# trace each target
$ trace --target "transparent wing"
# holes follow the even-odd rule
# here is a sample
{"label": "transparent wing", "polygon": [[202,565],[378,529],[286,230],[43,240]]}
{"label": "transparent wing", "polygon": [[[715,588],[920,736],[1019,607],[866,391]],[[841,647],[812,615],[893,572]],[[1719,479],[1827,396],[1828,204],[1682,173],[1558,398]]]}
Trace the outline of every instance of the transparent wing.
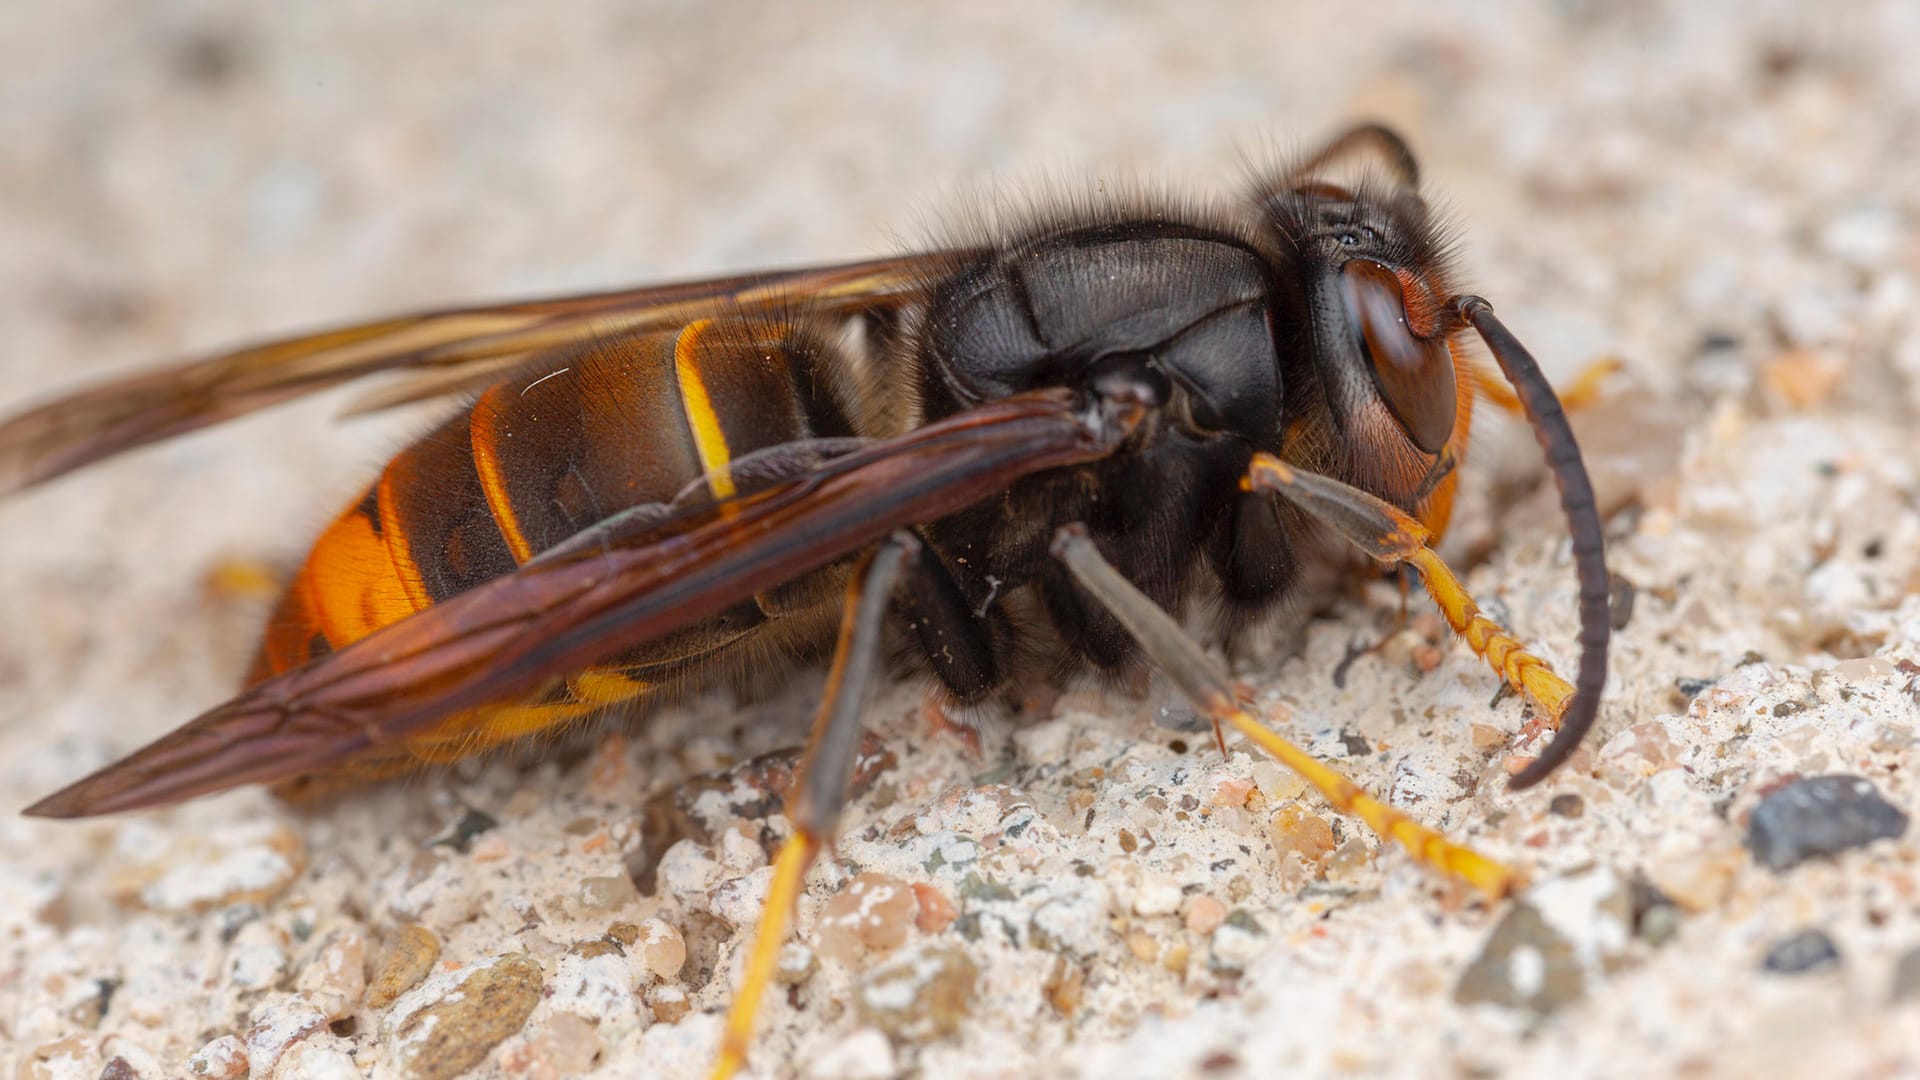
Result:
{"label": "transparent wing", "polygon": [[88,816],[163,804],[250,783],[282,781],[387,746],[450,716],[491,703],[521,699],[551,681],[662,637],[878,541],[896,529],[936,520],[999,493],[1025,474],[1099,459],[1111,453],[1137,421],[1138,411],[1117,415],[1108,404],[1087,405],[1067,391],[1049,389],[1008,398],[852,451],[750,494],[689,507],[668,517],[595,527],[592,541],[534,561],[256,686],[129,756],[26,809],[37,817]]}
{"label": "transparent wing", "polygon": [[918,293],[933,272],[955,257],[951,252],[913,255],[832,266],[772,272],[561,298],[431,311],[276,341],[143,372],[62,397],[0,423],[0,495],[31,486],[116,454],[370,375],[403,370],[413,373],[402,385],[361,403],[361,411],[480,386],[532,352],[598,339],[669,329],[722,311],[844,314],[896,305]]}

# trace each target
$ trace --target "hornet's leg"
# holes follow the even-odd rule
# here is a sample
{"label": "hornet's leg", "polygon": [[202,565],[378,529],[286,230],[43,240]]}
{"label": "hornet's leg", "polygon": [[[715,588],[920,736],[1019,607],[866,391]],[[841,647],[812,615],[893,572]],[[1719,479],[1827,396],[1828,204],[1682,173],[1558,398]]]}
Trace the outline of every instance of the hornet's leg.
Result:
{"label": "hornet's leg", "polygon": [[854,576],[848,588],[837,646],[820,708],[788,799],[787,814],[795,830],[776,855],[774,875],[743,980],[730,1009],[720,1055],[711,1076],[716,1080],[730,1078],[745,1060],[760,999],[770,980],[808,869],[823,846],[834,838],[858,744],[861,709],[878,663],[885,613],[904,561],[917,556],[918,539],[902,531],[876,549]]}
{"label": "hornet's leg", "polygon": [[[1625,362],[1616,357],[1604,357],[1587,364],[1566,388],[1557,394],[1564,409],[1573,412],[1592,406],[1602,398],[1601,387],[1609,377],[1625,368]],[[1518,396],[1507,384],[1503,375],[1474,362],[1470,367],[1474,391],[1491,404],[1510,415],[1525,417],[1525,410]]]}
{"label": "hornet's leg", "polygon": [[1255,454],[1243,487],[1277,493],[1344,536],[1372,558],[1389,565],[1412,565],[1449,624],[1509,685],[1534,705],[1546,726],[1557,728],[1573,694],[1573,688],[1551,670],[1545,661],[1524,650],[1516,638],[1482,613],[1460,582],[1428,544],[1432,534],[1418,521],[1382,500],[1331,478],[1298,470],[1263,452]]}
{"label": "hornet's leg", "polygon": [[1127,629],[1143,650],[1197,707],[1217,724],[1232,725],[1316,788],[1336,810],[1359,817],[1380,836],[1403,847],[1419,861],[1466,882],[1492,898],[1505,897],[1522,883],[1518,872],[1450,841],[1362,791],[1357,785],[1258,721],[1238,703],[1227,673],[1164,612],[1122,576],[1101,555],[1083,527],[1070,525],[1057,532],[1052,550],[1086,592],[1113,614]]}

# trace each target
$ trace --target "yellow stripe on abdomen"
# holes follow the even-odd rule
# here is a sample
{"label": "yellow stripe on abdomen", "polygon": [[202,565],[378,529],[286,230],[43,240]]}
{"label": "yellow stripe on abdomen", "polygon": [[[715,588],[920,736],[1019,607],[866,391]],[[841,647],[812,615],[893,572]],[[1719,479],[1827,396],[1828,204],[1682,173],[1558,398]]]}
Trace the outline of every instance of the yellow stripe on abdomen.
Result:
{"label": "yellow stripe on abdomen", "polygon": [[712,320],[703,319],[691,323],[682,330],[675,343],[674,358],[676,377],[685,416],[694,439],[695,448],[712,494],[721,501],[732,497],[736,490],[728,467],[732,456],[719,420],[699,368],[697,359],[699,343]]}

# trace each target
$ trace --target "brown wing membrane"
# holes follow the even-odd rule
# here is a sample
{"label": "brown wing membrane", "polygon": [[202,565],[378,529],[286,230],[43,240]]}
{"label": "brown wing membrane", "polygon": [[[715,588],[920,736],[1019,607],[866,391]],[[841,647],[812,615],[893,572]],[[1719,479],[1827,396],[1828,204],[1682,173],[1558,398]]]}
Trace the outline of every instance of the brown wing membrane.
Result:
{"label": "brown wing membrane", "polygon": [[249,783],[279,781],[340,761],[470,708],[531,693],[547,682],[663,636],[881,539],[897,528],[936,520],[1004,490],[1022,475],[1102,458],[1113,451],[1139,421],[1138,407],[1049,389],[1007,398],[827,461],[810,472],[734,500],[692,508],[668,521],[610,530],[595,549],[533,562],[266,682],[25,811],[43,817],[87,816],[160,805]]}
{"label": "brown wing membrane", "polygon": [[[883,306],[912,294],[930,271],[953,254],[932,253],[797,270],[769,272],[572,297],[427,312],[250,347],[120,379],[54,401],[0,423],[0,495],[43,482],[118,453],[379,372],[411,368],[432,377],[420,385],[434,390],[464,388],[531,352],[606,336],[673,328],[721,310],[804,310],[827,314]],[[418,388],[397,396],[407,401],[426,394]]]}

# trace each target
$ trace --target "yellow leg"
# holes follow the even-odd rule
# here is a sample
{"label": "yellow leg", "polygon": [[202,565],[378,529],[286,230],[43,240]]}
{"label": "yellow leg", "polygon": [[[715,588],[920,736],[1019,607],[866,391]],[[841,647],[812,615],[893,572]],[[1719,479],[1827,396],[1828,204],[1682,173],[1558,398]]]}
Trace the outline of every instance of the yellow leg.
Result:
{"label": "yellow leg", "polygon": [[[1557,393],[1563,408],[1570,412],[1590,406],[1601,398],[1601,386],[1611,376],[1625,367],[1624,361],[1616,357],[1604,357],[1588,364],[1567,388]],[[1525,416],[1525,411],[1519,399],[1501,374],[1477,363],[1470,366],[1475,391],[1491,404],[1514,416]]]}
{"label": "yellow leg", "polygon": [[1524,649],[1520,641],[1483,613],[1452,572],[1430,547],[1422,547],[1408,556],[1407,561],[1418,570],[1427,589],[1452,629],[1513,688],[1533,704],[1548,727],[1557,728],[1573,693],[1571,685],[1557,675],[1545,661]]}
{"label": "yellow leg", "polygon": [[1071,525],[1057,535],[1052,553],[1065,563],[1083,589],[1122,622],[1142,648],[1191,701],[1217,724],[1233,726],[1312,785],[1336,810],[1357,816],[1385,840],[1399,845],[1420,862],[1467,883],[1494,900],[1509,895],[1524,883],[1520,873],[1461,845],[1457,845],[1374,798],[1349,779],[1267,727],[1239,706],[1225,672],[1168,615],[1144,596],[1103,558],[1083,530]]}
{"label": "yellow leg", "polygon": [[805,877],[820,848],[820,840],[804,831],[798,831],[784,843],[774,863],[774,875],[743,981],[730,1007],[720,1053],[711,1074],[712,1080],[729,1080],[744,1062],[753,1035],[759,1002],[772,977]]}
{"label": "yellow leg", "polygon": [[1358,817],[1379,836],[1402,847],[1418,861],[1469,884],[1493,900],[1507,897],[1524,883],[1522,874],[1465,846],[1454,843],[1368,794],[1363,788],[1268,727],[1236,705],[1220,701],[1208,701],[1202,709],[1233,726],[1313,786],[1336,811]]}
{"label": "yellow leg", "polygon": [[775,858],[774,875],[744,977],[729,1010],[722,1046],[711,1075],[714,1080],[728,1080],[743,1064],[752,1039],[759,1003],[771,979],[808,870],[824,843],[835,834],[858,744],[860,707],[875,674],[887,606],[904,563],[918,552],[918,540],[902,532],[877,548],[849,583],[838,642],[822,702],[800,766],[787,797],[787,812],[796,830]]}
{"label": "yellow leg", "polygon": [[1244,484],[1249,490],[1266,490],[1282,495],[1340,533],[1373,558],[1389,565],[1403,563],[1414,567],[1449,625],[1516,691],[1534,705],[1545,725],[1557,728],[1574,691],[1545,661],[1524,649],[1518,639],[1483,614],[1458,579],[1430,547],[1431,533],[1413,517],[1369,494],[1330,478],[1297,470],[1268,454],[1255,454]]}

